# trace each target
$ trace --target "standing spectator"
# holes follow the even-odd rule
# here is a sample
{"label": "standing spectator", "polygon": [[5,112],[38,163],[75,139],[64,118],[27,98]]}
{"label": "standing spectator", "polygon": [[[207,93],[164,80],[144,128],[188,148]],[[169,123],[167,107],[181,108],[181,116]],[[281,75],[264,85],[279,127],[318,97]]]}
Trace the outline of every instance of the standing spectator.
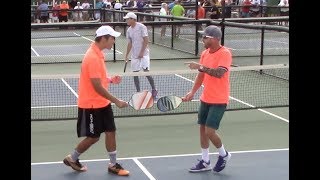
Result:
{"label": "standing spectator", "polygon": [[52,10],[52,21],[54,22],[58,22],[58,19],[60,7],[58,6],[57,2],[55,2],[52,8],[53,12]]}
{"label": "standing spectator", "polygon": [[[69,5],[69,9],[72,10],[73,10],[76,5],[77,7],[77,0],[72,0],[67,4]],[[69,15],[70,15],[70,18],[74,21],[75,18],[73,16],[73,11],[71,11]]]}
{"label": "standing spectator", "polygon": [[251,1],[252,7],[251,6],[252,15],[253,17],[257,17],[261,16],[260,11],[260,0],[253,0]]}
{"label": "standing spectator", "polygon": [[[280,16],[289,16],[289,4],[288,0],[281,0],[279,4],[277,5],[281,7],[280,10]],[[288,26],[288,21],[286,21],[284,22],[285,26]],[[280,25],[282,25],[282,22],[280,22]]]}
{"label": "standing spectator", "polygon": [[[205,9],[202,7],[200,2],[198,2],[198,19],[205,19]],[[200,30],[204,29],[202,28],[202,24],[199,24],[198,27],[199,31]]]}
{"label": "standing spectator", "polygon": [[205,17],[205,9],[203,7],[203,5],[202,7],[200,2],[198,2],[198,19],[204,19]]}
{"label": "standing spectator", "polygon": [[77,4],[74,8],[75,11],[73,11],[73,15],[74,21],[83,21],[83,11],[82,13],[83,8],[80,4],[80,2],[77,2]]}
{"label": "standing spectator", "polygon": [[[175,4],[172,9],[171,12],[171,14],[175,17],[183,17],[185,13],[185,9],[184,8],[181,4],[181,0],[175,0]],[[173,31],[173,37],[179,37],[180,33],[180,29],[182,25],[178,25],[174,25],[172,29]],[[177,30],[176,31],[176,26],[177,26]]]}
{"label": "standing spectator", "polygon": [[208,11],[207,16],[211,19],[219,19],[220,17],[220,12],[217,6],[215,1],[213,0],[210,1],[211,7],[211,8],[209,12]]}
{"label": "standing spectator", "polygon": [[[122,2],[121,4],[119,0],[116,0],[116,2],[114,6],[114,9],[118,11],[121,11],[122,9],[122,5],[123,7]],[[121,15],[123,15],[119,13],[115,13],[115,21],[119,21],[123,18],[122,17]]]}
{"label": "standing spectator", "polygon": [[[168,7],[167,3],[163,3],[162,2],[161,7],[159,15],[163,16],[167,16],[168,14]],[[165,37],[166,27],[166,25],[162,25],[161,28],[160,37],[161,39]],[[160,21],[167,21],[167,18],[159,18]]]}
{"label": "standing spectator", "polygon": [[[128,12],[124,18],[128,22],[126,23],[130,26],[127,30],[126,37],[128,41],[126,54],[125,57],[125,61],[128,62],[128,56],[131,51],[131,70],[134,72],[138,72],[142,70],[147,73],[150,69],[150,56],[148,44],[149,43],[147,27],[143,24],[139,22],[137,22],[137,15],[132,12]],[[154,79],[150,76],[146,76],[146,77],[150,84],[152,89],[152,95],[155,100],[158,92],[155,87],[154,83]],[[134,76],[134,82],[137,92],[140,92],[140,83],[139,78],[138,76]]]}
{"label": "standing spectator", "polygon": [[65,0],[61,3],[63,4],[60,4],[59,20],[59,22],[65,21],[63,22],[66,22],[68,21],[68,14],[69,6],[66,2]]}
{"label": "standing spectator", "polygon": [[96,20],[100,20],[101,18],[101,9],[103,8],[104,4],[102,1],[103,0],[98,0],[96,3],[96,5],[95,10],[96,8],[95,13],[95,18]]}
{"label": "standing spectator", "polygon": [[245,0],[242,2],[242,6],[241,17],[244,18],[249,18],[250,16],[250,8],[251,4],[250,0]]}
{"label": "standing spectator", "polygon": [[48,23],[49,13],[48,14],[49,7],[48,9],[48,4],[43,0],[40,5],[39,5],[37,9],[40,13],[40,22],[43,23]]}
{"label": "standing spectator", "polygon": [[84,2],[82,4],[82,8],[84,9],[83,14],[83,19],[84,21],[88,21],[89,19],[89,12],[85,10],[90,9],[90,3],[89,5],[88,0],[84,0]]}
{"label": "standing spectator", "polygon": [[[230,0],[227,0],[219,2],[221,3],[221,6],[223,6],[224,3],[225,5],[225,9],[223,10],[225,10],[224,14],[224,18],[231,18],[231,8],[230,4],[232,4],[228,1]],[[222,7],[221,8],[222,11]]]}

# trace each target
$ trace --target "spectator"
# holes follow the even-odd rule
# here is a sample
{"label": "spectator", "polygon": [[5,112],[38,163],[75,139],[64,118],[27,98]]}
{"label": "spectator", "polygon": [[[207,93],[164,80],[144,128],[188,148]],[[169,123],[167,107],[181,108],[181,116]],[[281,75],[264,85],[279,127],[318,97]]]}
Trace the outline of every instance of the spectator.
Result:
{"label": "spectator", "polygon": [[[90,9],[90,3],[89,5],[88,0],[84,0],[83,4],[82,2],[82,7],[84,10],[89,9]],[[87,11],[83,11],[83,19],[84,21],[88,21],[89,19],[89,12]]]}
{"label": "spectator", "polygon": [[[77,7],[77,1],[76,0],[72,0],[67,4],[69,5],[69,9],[73,10],[76,5]],[[70,18],[74,21],[75,18],[73,16],[73,11],[71,11],[69,15],[70,15]]]}
{"label": "spectator", "polygon": [[[172,9],[171,12],[171,14],[175,17],[183,17],[185,12],[185,10],[183,6],[181,4],[181,0],[175,0],[175,4]],[[179,37],[180,33],[180,31],[181,25],[174,25],[172,29],[173,31],[173,37]],[[176,31],[176,26],[178,27]]]}
{"label": "spectator", "polygon": [[[288,0],[281,0],[279,4],[277,5],[281,7],[280,10],[280,16],[289,16],[289,4]],[[288,26],[288,21],[285,21],[284,24],[286,26]],[[282,22],[280,22],[280,25],[282,25]]]}
{"label": "spectator", "polygon": [[66,22],[68,21],[68,14],[69,6],[66,2],[65,0],[61,3],[63,4],[60,4],[59,20],[59,22],[65,21],[63,22]]}
{"label": "spectator", "polygon": [[[122,10],[122,6],[123,6],[120,2],[119,0],[116,0],[116,2],[114,6],[114,9],[120,11]],[[121,21],[119,20],[123,18],[122,17],[120,13],[115,13],[115,21]]]}
{"label": "spectator", "polygon": [[40,22],[43,23],[48,23],[49,14],[48,11],[49,10],[48,5],[45,1],[42,1],[40,5],[39,5],[37,9],[40,13]]}
{"label": "spectator", "polygon": [[75,8],[73,9],[77,11],[73,11],[73,15],[74,21],[83,21],[83,11],[82,13],[83,8],[80,4],[80,2],[77,2],[77,6],[73,7]]}
{"label": "spectator", "polygon": [[53,12],[52,13],[52,21],[54,22],[58,22],[58,19],[60,7],[57,5],[57,2],[55,2],[52,8]]}
{"label": "spectator", "polygon": [[96,20],[100,20],[101,18],[101,14],[100,16],[101,12],[100,12],[104,5],[105,4],[101,1],[103,0],[99,0],[96,2],[96,7],[94,8],[98,10],[95,11],[95,18]]}
{"label": "spectator", "polygon": [[241,16],[242,18],[246,18],[250,17],[250,10],[251,4],[250,0],[244,0],[242,3],[242,9]]}
{"label": "spectator", "polygon": [[252,7],[251,6],[252,15],[253,17],[257,17],[261,16],[260,11],[260,0],[253,0],[251,1]]}
{"label": "spectator", "polygon": [[211,8],[209,12],[207,13],[207,17],[209,17],[211,19],[219,19],[220,17],[220,12],[217,6],[215,1],[213,0],[210,1],[211,5]]}
{"label": "spectator", "polygon": [[198,19],[204,19],[205,17],[205,9],[202,7],[200,2],[198,2]]}
{"label": "spectator", "polygon": [[[166,3],[162,3],[161,6],[160,13],[158,14],[164,16],[168,15],[168,5]],[[161,39],[165,37],[166,27],[166,25],[162,25],[161,28],[160,37]],[[159,18],[160,21],[167,21],[167,18]]]}

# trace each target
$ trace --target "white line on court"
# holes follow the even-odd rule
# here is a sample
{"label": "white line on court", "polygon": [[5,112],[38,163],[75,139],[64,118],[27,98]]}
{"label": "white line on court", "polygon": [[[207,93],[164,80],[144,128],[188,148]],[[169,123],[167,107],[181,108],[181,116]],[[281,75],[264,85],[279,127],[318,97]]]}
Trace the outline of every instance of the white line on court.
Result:
{"label": "white line on court", "polygon": [[[82,56],[86,54],[66,54],[64,55],[43,55],[40,57],[60,57],[67,56],[65,57],[72,56]],[[108,54],[114,54],[110,52],[107,52],[109,53],[105,53]],[[33,57],[37,57],[35,56],[30,56]]]}
{"label": "white line on court", "polygon": [[35,109],[50,108],[62,108],[73,107],[77,107],[77,105],[61,105],[57,106],[37,106],[31,107],[31,109]]}
{"label": "white line on court", "polygon": [[150,180],[156,180],[149,172],[141,163],[137,158],[132,158],[132,159],[138,166],[147,176]]}
{"label": "white line on court", "polygon": [[290,44],[287,42],[280,41],[270,40],[266,40],[265,38],[265,41],[275,42],[277,43]]}
{"label": "white line on court", "polygon": [[[262,112],[272,116],[288,123],[289,123],[289,120],[288,120],[284,118],[274,114],[270,112],[259,108],[260,109],[256,109]],[[246,102],[240,100],[236,98],[230,96],[229,95],[230,99],[232,99],[238,102],[253,108],[254,108],[256,107]],[[190,82],[194,83],[194,81],[189,79],[177,74],[174,74],[177,76],[181,78]],[[203,85],[200,86],[204,87]]]}
{"label": "white line on court", "polygon": [[[92,42],[94,42],[94,40],[87,38],[78,34],[74,32],[73,32],[75,35],[83,38]],[[117,53],[122,54],[124,54],[120,51],[116,50]],[[113,48],[110,49],[113,50]]]}
{"label": "white line on court", "polygon": [[37,55],[35,56],[40,56],[35,50],[31,45],[31,50]]}
{"label": "white line on court", "polygon": [[62,81],[74,95],[78,98],[78,95],[68,83],[62,78],[61,79]]}
{"label": "white line on court", "polygon": [[[31,107],[31,109],[35,109],[50,108],[64,108],[73,107],[77,107],[77,105],[60,105],[56,106],[35,106]],[[190,101],[194,102],[198,102],[201,100],[197,99],[194,99]],[[157,103],[155,100],[154,104],[158,104]],[[112,103],[110,104],[114,105],[116,104]]]}
{"label": "white line on court", "polygon": [[[193,156],[197,156],[201,155],[200,153],[196,153],[194,154],[187,154],[169,155],[152,156],[136,157],[118,158],[116,159],[121,160],[125,160],[142,159],[152,159],[161,158],[180,157]],[[283,151],[287,151],[290,149],[288,148],[278,148],[276,149],[271,149],[255,150],[237,151],[231,151],[229,152],[233,154],[252,153],[271,152]],[[47,162],[31,163],[31,165],[41,165],[56,164],[60,164],[64,162],[60,161],[57,161],[55,162]],[[81,160],[81,162],[96,162],[103,161],[107,161],[110,159],[92,159],[90,160]],[[213,152],[215,153],[208,153],[211,155],[218,154],[218,152]]]}

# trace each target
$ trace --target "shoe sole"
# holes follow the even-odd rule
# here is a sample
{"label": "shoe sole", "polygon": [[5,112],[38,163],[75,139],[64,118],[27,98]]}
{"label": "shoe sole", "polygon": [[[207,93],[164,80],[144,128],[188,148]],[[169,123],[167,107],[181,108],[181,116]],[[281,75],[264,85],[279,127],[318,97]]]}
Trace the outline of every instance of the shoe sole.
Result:
{"label": "shoe sole", "polygon": [[129,173],[125,175],[119,175],[118,172],[113,171],[109,169],[108,168],[108,172],[119,176],[129,176]]}
{"label": "shoe sole", "polygon": [[213,167],[209,166],[205,168],[200,170],[193,170],[189,169],[189,172],[194,173],[199,172],[210,171],[213,169],[211,168]]}

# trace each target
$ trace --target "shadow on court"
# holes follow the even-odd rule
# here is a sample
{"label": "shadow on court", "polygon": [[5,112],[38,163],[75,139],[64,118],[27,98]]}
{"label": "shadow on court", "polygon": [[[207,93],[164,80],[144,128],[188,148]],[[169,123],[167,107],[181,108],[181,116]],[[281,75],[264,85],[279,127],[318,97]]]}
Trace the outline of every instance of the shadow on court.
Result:
{"label": "shadow on court", "polygon": [[[123,179],[134,180],[145,180],[149,179],[166,180],[191,180],[196,179],[235,180],[282,180],[289,179],[289,154],[288,149],[280,149],[278,150],[232,152],[232,157],[228,163],[226,169],[219,173],[214,173],[212,171],[197,173],[189,173],[188,169],[202,156],[198,155],[181,155],[166,157],[152,157],[130,158],[125,158],[119,161],[126,169],[130,171],[130,176],[126,177],[121,177],[107,173],[107,165],[108,161],[104,160],[98,160],[84,161],[82,162],[88,166],[88,171],[80,173],[74,171],[69,167],[65,166],[62,162],[52,163],[32,163],[31,174],[33,180],[39,180],[43,179],[50,180],[91,180],[106,179],[119,180]],[[211,157],[212,166],[215,164],[217,156],[215,152]]]}

